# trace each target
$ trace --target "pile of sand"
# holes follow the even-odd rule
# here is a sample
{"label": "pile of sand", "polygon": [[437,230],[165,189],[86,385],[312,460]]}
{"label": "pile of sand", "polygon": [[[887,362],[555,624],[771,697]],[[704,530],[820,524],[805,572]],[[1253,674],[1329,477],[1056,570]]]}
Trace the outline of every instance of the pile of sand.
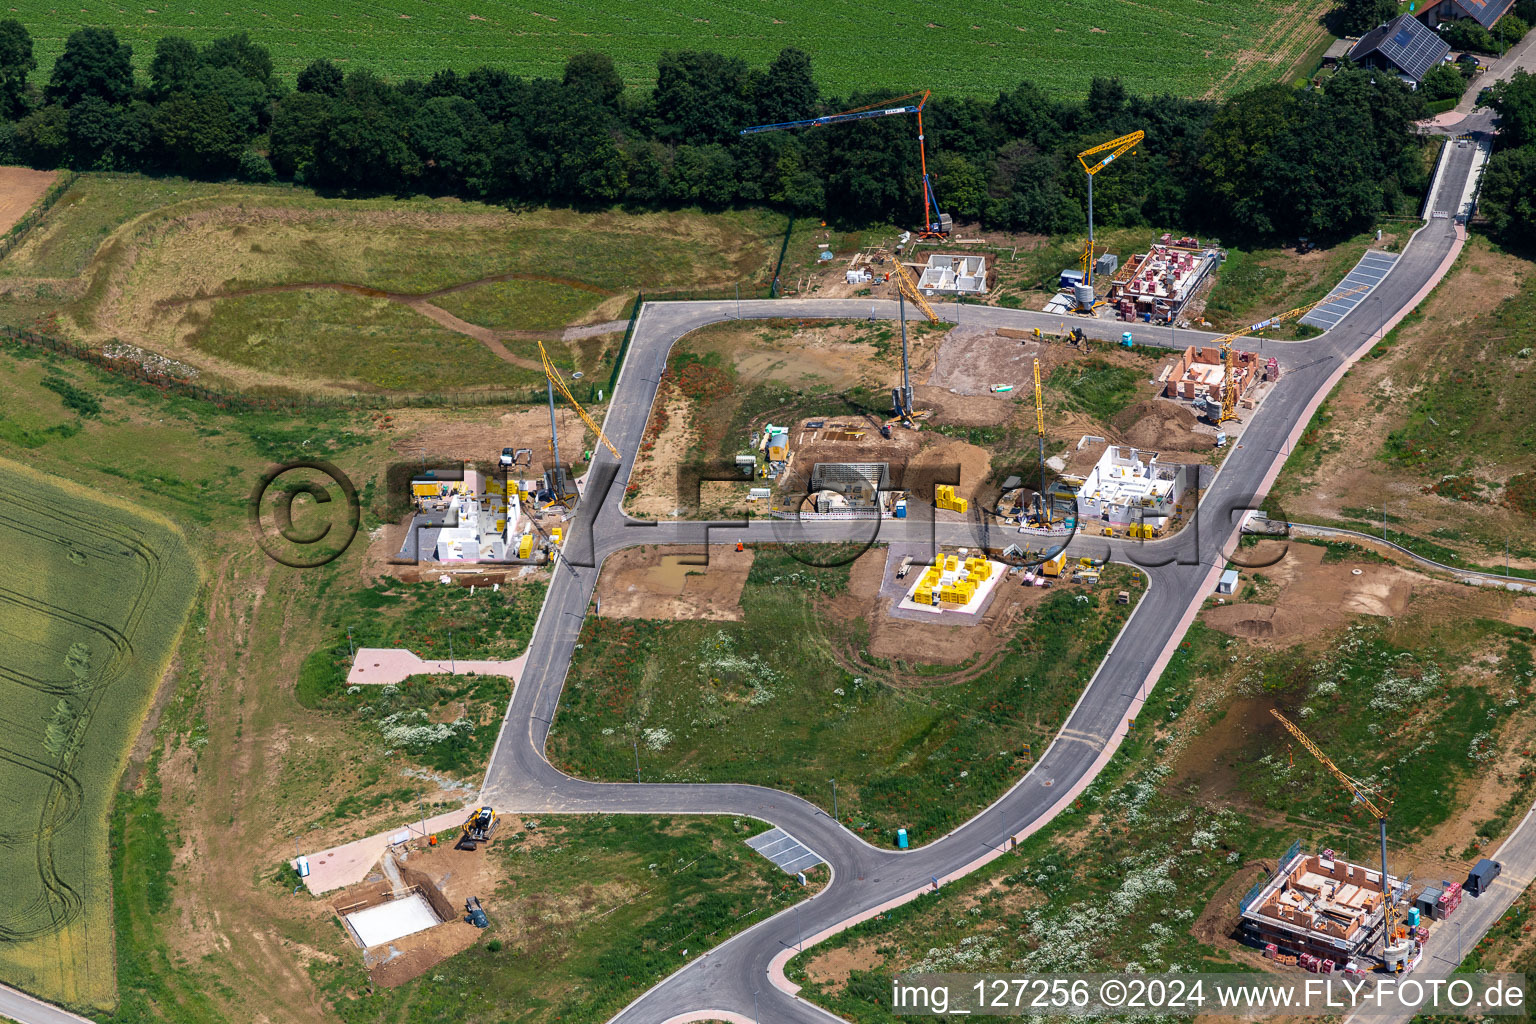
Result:
{"label": "pile of sand", "polygon": [[1128,407],[1113,418],[1111,424],[1126,444],[1150,450],[1196,450],[1210,447],[1210,439],[1194,432],[1198,417],[1191,408],[1172,401],[1147,400]]}

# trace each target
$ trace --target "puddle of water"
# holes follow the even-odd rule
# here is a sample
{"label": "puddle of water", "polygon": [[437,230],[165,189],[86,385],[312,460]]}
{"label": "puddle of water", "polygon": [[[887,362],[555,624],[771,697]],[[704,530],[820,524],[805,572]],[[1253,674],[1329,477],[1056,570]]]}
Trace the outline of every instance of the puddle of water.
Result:
{"label": "puddle of water", "polygon": [[687,574],[691,571],[702,571],[702,566],[686,563],[685,559],[692,556],[669,555],[663,557],[660,565],[649,568],[646,577],[648,588],[657,593],[664,593],[674,596],[681,594],[685,586]]}

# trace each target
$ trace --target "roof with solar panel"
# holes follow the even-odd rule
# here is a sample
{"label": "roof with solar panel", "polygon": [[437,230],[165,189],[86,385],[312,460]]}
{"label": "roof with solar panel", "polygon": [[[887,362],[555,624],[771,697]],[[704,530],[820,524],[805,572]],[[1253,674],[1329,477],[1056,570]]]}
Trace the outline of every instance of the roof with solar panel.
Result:
{"label": "roof with solar panel", "polygon": [[1349,53],[1350,60],[1361,63],[1374,56],[1397,68],[1416,81],[1421,80],[1430,69],[1443,60],[1451,48],[1438,34],[1409,14],[1404,14],[1364,35]]}

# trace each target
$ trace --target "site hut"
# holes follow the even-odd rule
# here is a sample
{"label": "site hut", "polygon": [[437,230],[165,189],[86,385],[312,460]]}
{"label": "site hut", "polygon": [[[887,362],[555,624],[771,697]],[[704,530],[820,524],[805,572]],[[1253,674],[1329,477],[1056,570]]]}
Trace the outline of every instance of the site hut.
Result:
{"label": "site hut", "polygon": [[983,256],[934,254],[929,256],[926,267],[922,267],[917,287],[926,295],[963,296],[978,296],[987,293],[987,264]]}
{"label": "site hut", "polygon": [[817,514],[857,516],[862,517],[893,511],[890,506],[896,497],[891,487],[889,462],[856,463],[836,462],[819,462],[813,465],[808,487]]}
{"label": "site hut", "polygon": [[1226,595],[1234,594],[1239,581],[1240,575],[1238,569],[1227,569],[1222,574],[1215,589],[1217,594]]}
{"label": "site hut", "polygon": [[1158,453],[1143,451],[1129,446],[1107,445],[1103,454],[1086,476],[1077,496],[1079,522],[1096,521],[1111,526],[1129,526],[1133,524],[1154,530],[1161,530],[1173,514],[1186,490],[1190,467],[1185,464],[1166,464],[1158,462]]}
{"label": "site hut", "polygon": [[522,555],[519,550],[531,548],[531,539],[517,536],[522,522],[521,498],[517,485],[471,468],[463,470],[430,471],[410,482],[416,511],[401,556],[440,563],[502,561],[512,557],[529,557],[531,550]]}
{"label": "site hut", "polygon": [[[1240,905],[1240,932],[1245,941],[1261,948],[1272,958],[1317,958],[1316,967],[1326,973],[1349,964],[1380,937],[1386,912],[1381,871],[1336,859],[1329,849],[1315,855],[1304,855],[1294,843],[1272,877],[1254,886]],[[1404,888],[1398,879],[1388,875],[1388,886],[1400,895]]]}
{"label": "site hut", "polygon": [[1132,255],[1113,275],[1108,293],[1108,302],[1119,319],[1168,322],[1176,318],[1199,291],[1222,261],[1222,253],[1216,249],[1201,246],[1197,238],[1186,237],[1174,242],[1165,234],[1162,242],[1152,245],[1146,253]]}
{"label": "site hut", "polygon": [[1439,64],[1449,55],[1451,48],[1433,29],[1410,14],[1405,13],[1367,32],[1349,51],[1349,59],[1360,66],[1395,72],[1411,88],[1415,88],[1429,70]]}

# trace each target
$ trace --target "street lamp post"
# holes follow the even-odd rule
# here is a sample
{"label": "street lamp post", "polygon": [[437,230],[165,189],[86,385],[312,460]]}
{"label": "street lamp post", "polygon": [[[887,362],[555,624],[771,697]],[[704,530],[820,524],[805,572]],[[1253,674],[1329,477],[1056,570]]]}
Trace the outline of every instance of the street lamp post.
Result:
{"label": "street lamp post", "polygon": [[835,777],[829,780],[832,787],[833,813],[834,820],[839,820],[837,801],[837,791]]}

